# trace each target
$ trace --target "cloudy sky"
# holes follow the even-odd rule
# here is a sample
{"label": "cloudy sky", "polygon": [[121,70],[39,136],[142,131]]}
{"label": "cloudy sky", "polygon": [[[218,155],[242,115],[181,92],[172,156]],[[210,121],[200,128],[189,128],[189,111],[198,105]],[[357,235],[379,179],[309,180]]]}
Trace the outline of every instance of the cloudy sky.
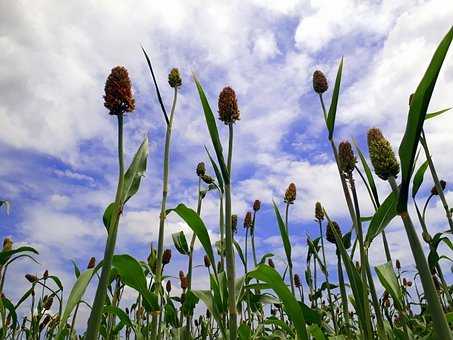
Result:
{"label": "cloudy sky", "polygon": [[[453,1],[287,1],[96,1],[74,2],[50,1],[1,1],[0,9],[0,119],[2,126],[0,137],[0,198],[11,201],[10,215],[0,210],[0,237],[12,236],[16,244],[30,244],[40,251],[39,265],[23,262],[10,272],[6,285],[6,293],[16,298],[26,284],[23,274],[27,272],[40,273],[45,269],[62,277],[69,291],[73,277],[71,259],[84,267],[90,256],[102,257],[106,236],[101,214],[114,197],[117,171],[115,119],[107,114],[102,101],[104,82],[112,67],[122,65],[128,68],[135,92],[137,110],[126,117],[126,158],[128,163],[143,138],[148,135],[150,142],[149,168],[139,192],[128,204],[120,224],[117,253],[130,253],[140,259],[146,259],[151,242],[156,242],[161,191],[162,155],[165,125],[139,45],[144,46],[152,60],[165,103],[169,107],[172,93],[165,80],[172,66],[180,69],[183,81],[177,106],[171,155],[169,208],[182,202],[193,208],[196,204],[196,163],[207,160],[203,145],[211,145],[191,74],[196,73],[206,90],[212,105],[216,109],[217,95],[225,85],[233,86],[238,96],[241,118],[235,127],[236,136],[233,165],[233,211],[239,215],[239,225],[256,198],[263,202],[256,226],[258,254],[273,252],[282,270],[284,256],[271,206],[272,198],[282,204],[282,195],[290,182],[297,183],[298,197],[290,212],[290,231],[294,249],[295,272],[304,273],[306,235],[317,236],[317,227],[313,221],[314,203],[319,200],[346,231],[351,227],[329,146],[318,100],[311,87],[311,77],[315,68],[323,70],[332,84],[341,56],[345,62],[335,135],[337,141],[354,138],[366,152],[365,138],[368,127],[379,126],[397,150],[404,130],[409,96],[418,84],[437,44],[453,23]],[[451,182],[451,160],[446,152],[453,146],[452,115],[448,113],[426,124],[430,147],[441,177]],[[431,111],[453,106],[453,55],[449,52],[430,105]],[[396,219],[387,230],[393,256],[409,267],[412,262],[405,233]],[[204,201],[203,216],[214,240],[217,236],[217,197],[210,193]],[[428,211],[429,227],[433,232],[447,228],[438,202],[433,201]],[[172,216],[166,227],[165,245],[172,248],[171,233],[189,228]],[[366,191],[358,180],[363,215],[373,212]],[[386,261],[378,239],[371,249],[373,265]],[[174,252],[170,275],[186,267],[186,259]],[[203,269],[196,269],[195,286],[200,287],[207,281]],[[422,202],[433,183],[428,175],[419,197]],[[388,185],[378,181],[381,200],[389,193]],[[453,194],[447,186],[447,198],[453,201]],[[244,233],[241,227],[237,239],[242,242]],[[223,124],[219,124],[222,136],[226,136]],[[333,265],[333,248],[329,255]]]}

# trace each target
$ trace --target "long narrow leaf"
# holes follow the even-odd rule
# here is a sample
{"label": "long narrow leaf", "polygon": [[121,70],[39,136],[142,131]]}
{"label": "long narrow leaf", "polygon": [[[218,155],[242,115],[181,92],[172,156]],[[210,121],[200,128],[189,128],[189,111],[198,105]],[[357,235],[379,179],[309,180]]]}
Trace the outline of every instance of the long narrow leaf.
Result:
{"label": "long narrow leaf", "polygon": [[415,197],[420,187],[423,182],[424,175],[429,164],[427,159],[419,168],[415,174],[413,179],[412,190],[412,198],[416,198]]}
{"label": "long narrow leaf", "polygon": [[373,216],[369,225],[365,240],[365,245],[369,246],[375,237],[381,233],[397,214],[396,208],[397,200],[397,193],[392,191],[377,210]]}
{"label": "long narrow leaf", "polygon": [[273,200],[273,205],[277,220],[282,240],[284,248],[288,263],[288,265],[292,266],[291,253],[291,245],[289,239],[289,237],[285,223],[282,218],[279,210],[275,202]]}
{"label": "long narrow leaf", "polygon": [[333,135],[335,124],[335,120],[338,102],[340,88],[341,82],[343,63],[343,58],[342,58],[339,65],[337,73],[336,78],[335,84],[329,109],[327,117],[327,126],[329,133],[329,140],[333,139]]}

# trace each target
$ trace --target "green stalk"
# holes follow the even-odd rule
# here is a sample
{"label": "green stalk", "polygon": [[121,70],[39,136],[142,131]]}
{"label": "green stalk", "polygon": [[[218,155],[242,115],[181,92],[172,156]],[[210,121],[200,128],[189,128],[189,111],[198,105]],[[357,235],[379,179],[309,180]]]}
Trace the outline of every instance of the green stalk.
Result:
{"label": "green stalk", "polygon": [[[428,264],[423,252],[423,249],[418,238],[415,228],[407,211],[400,212],[400,216],[403,222],[408,238],[417,269],[420,275],[420,279],[422,283],[425,296],[427,300],[427,307],[430,312],[433,321],[434,329],[439,339],[451,340],[452,338],[450,330],[437,293],[434,284]],[[394,177],[389,177],[388,180],[394,192],[398,192],[398,187]]]}
{"label": "green stalk", "polygon": [[[364,311],[366,314],[366,319],[371,321],[367,325],[369,333],[367,334],[372,334],[372,330],[370,310],[368,296],[368,288],[367,281],[369,281],[370,288],[374,284],[372,278],[368,280],[369,265],[365,247],[364,246],[363,234],[362,225],[360,219],[360,211],[357,194],[355,189],[354,180],[351,172],[349,175],[349,181],[354,202],[356,218],[356,231],[359,245],[360,255],[361,270],[362,280],[364,284]],[[385,337],[385,332],[383,326],[382,317],[380,314],[379,304],[376,309],[375,300],[376,294],[374,289],[374,294],[372,294],[372,298],[378,323],[378,331],[380,336],[384,335]]]}
{"label": "green stalk", "polygon": [[[290,285],[292,294],[295,296],[294,279],[293,272],[292,259],[290,258],[288,258],[288,265],[290,280]],[[287,203],[286,206],[285,217],[285,221],[286,229],[287,233],[289,233],[288,216],[289,211],[289,207],[290,203]]]}
{"label": "green stalk", "polygon": [[255,246],[255,237],[254,239],[255,233],[255,228],[256,216],[256,212],[255,210],[253,214],[252,227],[250,232],[251,236],[251,242],[253,257],[254,263],[254,265],[256,268],[258,263],[257,260]]}
{"label": "green stalk", "polygon": [[342,265],[340,253],[337,250],[338,266],[338,275],[342,304],[343,311],[344,323],[347,330],[347,335],[350,336],[350,332],[351,330],[349,322],[349,318],[348,303],[347,297],[344,280]]}
{"label": "green stalk", "polygon": [[[166,205],[168,193],[169,164],[169,156],[171,140],[172,128],[177,99],[177,86],[174,89],[174,94],[169,123],[167,125],[164,152],[163,175],[163,188],[161,206],[158,240],[157,261],[156,265],[155,286],[159,296],[161,291],[162,269],[162,263],[163,247],[166,212]],[[157,326],[157,322],[158,318],[157,315],[153,314],[152,323],[152,339],[156,338]]]}
{"label": "green stalk", "polygon": [[450,230],[453,231],[453,225],[452,214],[450,210],[443,191],[435,168],[429,151],[425,135],[424,130],[422,130],[422,135],[420,139],[420,143],[421,143],[425,153],[433,180],[437,191],[443,206],[445,210],[447,219],[450,227]]}
{"label": "green stalk", "polygon": [[328,297],[329,304],[331,311],[332,315],[332,319],[335,331],[335,333],[338,333],[338,329],[337,322],[334,311],[334,307],[333,305],[330,287],[330,281],[329,283],[327,264],[326,260],[325,253],[324,241],[322,231],[322,226],[321,221],[317,221],[319,222],[319,227],[321,239],[321,245],[323,260],[324,269],[324,273],[327,285]]}
{"label": "green stalk", "polygon": [[225,256],[224,252],[225,238],[225,228],[224,207],[224,202],[223,204],[224,195],[219,189],[220,198],[219,207],[219,221],[220,231],[221,251],[221,268],[223,272],[225,269]]}
{"label": "green stalk", "polygon": [[233,236],[231,214],[232,216],[231,205],[231,168],[233,148],[233,123],[228,124],[229,130],[229,145],[227,162],[228,178],[225,179],[225,216],[226,220],[225,227],[225,233],[226,261],[228,284],[228,298],[229,320],[229,334],[230,340],[236,340],[237,328],[237,316],[235,292],[235,261],[233,245]]}
{"label": "green stalk", "polygon": [[118,119],[118,148],[119,170],[119,176],[115,200],[115,210],[111,218],[105,250],[101,275],[96,292],[95,298],[88,322],[88,326],[86,336],[86,340],[96,340],[98,337],[103,310],[110,278],[110,274],[117,236],[118,227],[120,215],[122,211],[122,204],[124,176],[124,161],[123,138],[123,115],[117,115]]}

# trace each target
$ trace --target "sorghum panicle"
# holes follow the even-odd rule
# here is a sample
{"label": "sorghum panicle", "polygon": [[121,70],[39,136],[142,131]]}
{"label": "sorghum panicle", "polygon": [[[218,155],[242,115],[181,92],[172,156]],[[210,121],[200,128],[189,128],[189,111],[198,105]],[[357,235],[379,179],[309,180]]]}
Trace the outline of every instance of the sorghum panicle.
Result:
{"label": "sorghum panicle", "polygon": [[341,230],[337,222],[333,221],[329,223],[328,224],[326,230],[326,239],[331,243],[336,244],[336,240],[335,235],[333,230],[335,229],[335,230],[341,237]]}
{"label": "sorghum panicle", "polygon": [[353,171],[355,167],[357,160],[354,154],[351,144],[347,141],[342,141],[339,145],[338,151],[339,165],[342,172],[347,175],[350,175]]}
{"label": "sorghum panicle", "polygon": [[386,180],[390,177],[394,177],[396,178],[399,172],[399,164],[397,160],[390,144],[385,138],[382,134],[380,130],[376,128],[373,128],[368,131],[368,145],[370,158],[376,174],[379,177],[384,180]]}
{"label": "sorghum panicle", "polygon": [[177,88],[181,86],[182,84],[182,80],[180,76],[179,70],[176,68],[172,68],[168,76],[168,82],[171,88]]}
{"label": "sorghum panicle", "polygon": [[206,171],[205,164],[204,162],[199,162],[197,166],[196,171],[197,176],[199,176],[200,177],[205,175]]}
{"label": "sorghum panicle", "polygon": [[96,263],[96,261],[95,257],[91,257],[88,263],[87,268],[87,269],[91,269],[95,267]]}
{"label": "sorghum panicle", "polygon": [[320,202],[316,202],[315,207],[315,217],[319,222],[323,221],[324,217],[324,212],[322,206]]}
{"label": "sorghum panicle", "polygon": [[235,214],[231,215],[231,222],[232,230],[235,234],[237,231],[237,216],[238,215]]}
{"label": "sorghum panicle", "polygon": [[4,252],[9,251],[11,251],[13,247],[13,242],[11,238],[7,237],[5,239],[4,237],[3,244],[3,250]]}
{"label": "sorghum panicle", "polygon": [[165,249],[162,256],[162,264],[165,265],[169,263],[171,259],[172,253],[171,254],[171,249]]}
{"label": "sorghum panicle", "polygon": [[296,198],[296,185],[293,183],[291,183],[288,187],[285,193],[284,198],[284,202],[288,204],[293,204]]}
{"label": "sorghum panicle", "polygon": [[235,92],[231,87],[227,86],[228,87],[224,87],[219,96],[218,101],[218,105],[219,119],[226,124],[234,123],[240,119],[240,112],[238,108],[237,99]]}
{"label": "sorghum panicle", "polygon": [[127,69],[121,66],[117,66],[112,69],[110,74],[107,79],[105,85],[104,105],[109,111],[110,115],[122,115],[126,112],[132,112],[135,108],[135,100],[132,91],[131,83]]}
{"label": "sorghum panicle", "polygon": [[252,227],[252,213],[249,211],[248,211],[245,216],[244,221],[244,228],[247,228],[245,229]]}
{"label": "sorghum panicle", "polygon": [[260,200],[255,200],[253,204],[253,210],[256,212],[260,210],[261,204]]}
{"label": "sorghum panicle", "polygon": [[313,75],[313,88],[316,93],[321,94],[327,91],[328,87],[328,83],[326,78],[322,71],[316,70]]}

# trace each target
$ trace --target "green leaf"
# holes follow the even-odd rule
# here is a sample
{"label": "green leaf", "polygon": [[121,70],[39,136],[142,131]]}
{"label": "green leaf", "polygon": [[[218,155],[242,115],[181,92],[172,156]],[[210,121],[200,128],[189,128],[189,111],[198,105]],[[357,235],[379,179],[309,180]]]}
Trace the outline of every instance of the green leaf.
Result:
{"label": "green leaf", "polygon": [[333,137],[337,107],[340,88],[342,74],[343,62],[343,58],[342,58],[339,65],[337,73],[336,78],[335,84],[329,109],[327,117],[327,122],[326,122],[329,133],[329,139],[330,141]]}
{"label": "green leaf", "polygon": [[148,147],[148,139],[146,136],[136,153],[131,163],[124,176],[123,197],[123,203],[127,202],[132,196],[136,194],[139,188],[142,177],[145,175],[147,165]]}
{"label": "green leaf", "polygon": [[2,266],[10,259],[12,255],[19,254],[17,253],[31,252],[38,255],[39,254],[34,248],[27,246],[23,246],[12,250],[0,252],[0,266]]}
{"label": "green leaf", "polygon": [[273,325],[277,327],[282,329],[287,335],[292,337],[294,336],[294,332],[293,331],[284,321],[272,316],[264,320],[264,323],[267,324]]}
{"label": "green leaf", "polygon": [[399,311],[403,311],[404,307],[403,300],[403,293],[400,286],[396,275],[393,269],[391,261],[386,263],[375,267],[375,270],[380,281],[383,286],[393,298],[396,307]]}
{"label": "green leaf", "polygon": [[209,151],[205,145],[205,149],[210,160],[212,166],[216,175],[217,181],[220,189],[223,194],[224,191],[224,186],[222,174],[218,166],[212,157]]}
{"label": "green leaf", "polygon": [[238,330],[238,334],[239,340],[247,340],[251,339],[252,334],[252,330],[251,329],[247,324],[243,323],[239,326]]}
{"label": "green leaf", "polygon": [[219,135],[214,115],[212,111],[204,91],[202,85],[195,76],[193,76],[199,95],[203,109],[206,121],[211,139],[217,158],[218,163],[220,167],[224,181],[228,184],[230,180],[228,172],[223,154],[222,145],[220,141]]}
{"label": "green leaf", "polygon": [[133,329],[133,324],[128,315],[121,309],[117,307],[110,305],[105,305],[104,308],[104,312],[107,313],[112,314],[118,317],[120,320],[122,322]]}
{"label": "green leaf", "polygon": [[407,121],[406,129],[399,150],[399,155],[401,163],[401,173],[402,177],[398,202],[397,211],[400,213],[407,210],[408,194],[413,165],[419,141],[430,100],[442,65],[450,45],[453,38],[453,26],[440,43],[434,54],[430,64],[427,69],[412,98]]}
{"label": "green leaf", "polygon": [[9,311],[9,315],[12,320],[12,325],[9,325],[9,327],[13,327],[14,328],[17,324],[17,315],[15,307],[9,299],[8,299],[2,294],[3,295],[1,299],[1,301],[5,308]]}
{"label": "green leaf", "polygon": [[167,213],[173,211],[177,213],[187,224],[194,232],[202,245],[213,266],[214,271],[215,269],[215,260],[210,238],[206,227],[204,223],[198,214],[194,210],[187,207],[181,203],[176,208],[167,210]]}
{"label": "green leaf", "polygon": [[145,275],[143,271],[142,267],[138,261],[129,255],[125,254],[123,255],[114,255],[112,262],[112,269],[116,269],[122,281],[128,286],[134,289],[141,294],[144,300],[144,304],[145,308],[149,311],[159,311],[159,305],[157,297],[154,293],[149,292]]}
{"label": "green leaf", "polygon": [[174,233],[172,234],[172,238],[176,249],[183,255],[189,255],[190,252],[189,251],[188,244],[185,235],[183,231],[179,231],[181,232]]}
{"label": "green leaf", "polygon": [[210,290],[194,290],[193,293],[196,296],[205,304],[208,310],[209,310],[216,321],[218,326],[219,326],[222,333],[225,337],[226,339],[226,333],[225,326],[218,312],[218,310],[215,306],[213,302],[213,298],[212,294]]}
{"label": "green leaf", "polygon": [[196,305],[199,301],[199,298],[190,290],[186,292],[183,304],[180,310],[184,313],[183,314],[187,316],[192,315]]}
{"label": "green leaf", "polygon": [[180,327],[178,318],[178,314],[174,305],[171,300],[168,300],[164,307],[164,311],[165,311],[164,315],[164,319],[165,323],[170,325],[175,328],[176,328]]}
{"label": "green leaf", "polygon": [[446,109],[441,110],[431,113],[427,113],[425,119],[426,120],[433,118],[442,114],[452,109],[451,107]]}
{"label": "green leaf", "polygon": [[104,212],[103,217],[103,223],[107,231],[108,232],[110,225],[112,216],[115,210],[115,202],[111,202],[107,207]]}
{"label": "green leaf", "polygon": [[[325,340],[326,338],[319,325],[315,324],[309,326],[309,330],[310,334],[314,337],[315,340]],[[329,337],[329,339],[333,339],[331,338]]]}
{"label": "green leaf", "polygon": [[412,198],[416,198],[415,197],[423,181],[424,175],[429,164],[427,159],[419,168],[415,174],[413,179],[412,190]]}
{"label": "green leaf", "polygon": [[66,324],[69,317],[73,310],[80,301],[84,295],[85,291],[93,276],[96,268],[91,268],[81,273],[76,281],[73,286],[70,293],[64,310],[62,315],[60,319],[59,328],[59,334],[56,338],[60,338],[63,330]]}
{"label": "green leaf", "polygon": [[381,233],[397,214],[396,206],[397,202],[397,193],[392,191],[375,213],[369,225],[365,240],[365,245],[369,247],[374,238]]}
{"label": "green leaf", "polygon": [[377,190],[372,171],[371,170],[366,159],[357,144],[355,140],[353,140],[353,143],[361,161],[362,166],[365,172],[368,182],[369,187],[373,196],[374,200],[377,205],[379,205],[379,199]]}
{"label": "green leaf", "polygon": [[287,231],[285,223],[282,218],[279,210],[275,202],[273,200],[273,205],[277,220],[280,231],[281,236],[284,247],[284,248],[288,263],[288,265],[292,266],[291,253],[291,245],[289,240],[289,236]]}
{"label": "green leaf", "polygon": [[270,258],[274,256],[274,254],[272,253],[268,253],[264,254],[259,262],[259,264],[264,264],[267,258]]}
{"label": "green leaf", "polygon": [[237,241],[233,239],[233,243],[241,260],[242,264],[243,262],[244,268],[246,264],[244,255],[240,245]]}
{"label": "green leaf", "polygon": [[299,301],[299,305],[300,305],[303,312],[304,318],[307,324],[316,324],[321,325],[322,316],[319,312],[309,307],[305,304],[303,302]]}
{"label": "green leaf", "polygon": [[266,265],[262,264],[257,267],[246,275],[248,279],[254,278],[270,285],[273,290],[281,300],[285,311],[295,328],[298,335],[299,339],[304,340],[302,339],[308,340],[308,336],[303,312],[301,307],[276,270]]}
{"label": "green leaf", "polygon": [[77,279],[80,275],[80,270],[77,264],[74,260],[71,260],[72,263],[74,268],[74,273]]}

